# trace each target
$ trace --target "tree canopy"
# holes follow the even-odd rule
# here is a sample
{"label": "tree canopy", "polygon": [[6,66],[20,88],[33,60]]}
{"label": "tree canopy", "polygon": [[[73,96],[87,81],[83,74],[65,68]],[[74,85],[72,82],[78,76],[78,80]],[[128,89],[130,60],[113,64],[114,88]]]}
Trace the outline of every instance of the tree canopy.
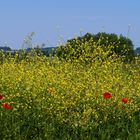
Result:
{"label": "tree canopy", "polygon": [[119,36],[115,34],[111,34],[103,32],[100,32],[96,34],[87,33],[83,36],[67,40],[66,45],[62,45],[58,47],[57,51],[57,55],[60,59],[62,58],[66,60],[70,60],[77,59],[84,55],[91,57],[94,52],[95,54],[94,50],[96,50],[100,48],[105,52],[108,52],[108,57],[113,55],[114,54],[118,56],[119,57],[123,57],[124,59],[124,61],[130,61],[134,59],[135,53],[134,49],[133,48],[133,43],[129,38],[125,37],[122,35]]}

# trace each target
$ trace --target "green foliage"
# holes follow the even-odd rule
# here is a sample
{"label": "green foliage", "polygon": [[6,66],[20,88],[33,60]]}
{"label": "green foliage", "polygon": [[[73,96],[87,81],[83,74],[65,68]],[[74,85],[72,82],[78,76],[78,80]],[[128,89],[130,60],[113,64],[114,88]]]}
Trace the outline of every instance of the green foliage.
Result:
{"label": "green foliage", "polygon": [[[114,54],[119,57],[123,58],[123,61],[128,62],[133,60],[135,56],[135,53],[133,49],[133,44],[131,40],[130,39],[123,36],[122,35],[118,36],[115,34],[110,34],[106,33],[102,32],[104,33],[92,34],[88,33],[81,37],[78,37],[67,41],[66,44],[67,45],[61,45],[57,50],[57,55],[60,59],[71,60],[78,59],[82,57],[86,61],[88,57],[90,62],[90,59],[94,59],[95,57],[96,55],[98,58],[98,55],[93,54],[96,49],[97,51],[100,47],[104,52],[108,53],[107,56],[108,57],[114,55]],[[85,57],[85,53],[87,57]],[[83,55],[84,53],[84,57]],[[94,57],[92,57],[93,55]],[[104,57],[103,55],[102,57]]]}

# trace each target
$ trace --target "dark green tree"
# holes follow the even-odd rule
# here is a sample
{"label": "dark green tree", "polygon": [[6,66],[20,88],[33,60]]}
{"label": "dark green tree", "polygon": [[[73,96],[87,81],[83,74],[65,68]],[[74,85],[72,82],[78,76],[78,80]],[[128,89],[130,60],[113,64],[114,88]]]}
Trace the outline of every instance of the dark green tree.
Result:
{"label": "dark green tree", "polygon": [[122,35],[119,36],[115,34],[111,34],[103,32],[95,34],[95,35],[90,33],[86,33],[84,36],[75,38],[67,41],[66,44],[67,45],[62,45],[58,47],[57,52],[57,56],[62,59],[69,60],[69,59],[74,60],[72,59],[77,59],[86,52],[91,54],[93,51],[99,47],[103,49],[103,51],[107,52],[107,51],[109,52],[108,55],[109,56],[113,55],[115,53],[118,57],[122,57],[125,62],[129,62],[133,60],[135,56],[135,52],[133,48],[133,44],[131,40],[129,38],[125,37]]}

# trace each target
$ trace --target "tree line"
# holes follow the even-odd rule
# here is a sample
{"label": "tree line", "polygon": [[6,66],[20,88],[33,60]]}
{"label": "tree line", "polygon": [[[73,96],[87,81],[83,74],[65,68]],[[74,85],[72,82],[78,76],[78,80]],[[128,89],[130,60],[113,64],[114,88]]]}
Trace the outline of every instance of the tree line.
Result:
{"label": "tree line", "polygon": [[[125,62],[129,62],[134,60],[135,56],[138,56],[136,55],[140,54],[140,48],[136,48],[136,50],[134,50],[134,46],[132,40],[122,35],[112,34],[107,33],[103,32],[100,32],[96,34],[86,33],[85,35],[74,38],[66,41],[65,45],[61,45],[57,47],[43,48],[42,48],[38,46],[34,48],[34,49],[38,55],[45,55],[49,57],[50,55],[59,57],[60,59],[67,60],[71,60],[78,59],[84,56],[84,60],[85,59],[88,61],[94,58],[91,56],[93,56],[94,50],[101,48],[104,53],[108,52],[107,58],[115,54],[116,56],[121,57],[119,56],[123,57]],[[10,52],[14,54],[17,52],[22,52],[22,50],[13,50],[9,47],[5,46],[6,47],[0,47],[0,50],[2,50],[9,53]],[[25,54],[29,53],[32,49],[33,48],[28,48],[24,51],[26,52]]]}

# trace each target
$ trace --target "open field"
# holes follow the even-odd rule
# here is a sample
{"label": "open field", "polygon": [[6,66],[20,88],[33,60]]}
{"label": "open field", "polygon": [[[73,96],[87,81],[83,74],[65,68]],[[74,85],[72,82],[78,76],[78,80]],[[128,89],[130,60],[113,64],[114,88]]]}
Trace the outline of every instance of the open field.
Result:
{"label": "open field", "polygon": [[138,59],[135,64],[125,64],[120,61],[113,61],[111,58],[101,63],[98,59],[93,63],[89,65],[83,65],[76,61],[72,63],[68,62],[60,61],[56,58],[51,59],[43,56],[37,56],[30,59],[22,60],[18,63],[15,58],[4,59],[0,66],[0,102],[1,106],[0,111],[0,139],[5,140],[81,140],[140,140],[140,67],[140,63]]}

